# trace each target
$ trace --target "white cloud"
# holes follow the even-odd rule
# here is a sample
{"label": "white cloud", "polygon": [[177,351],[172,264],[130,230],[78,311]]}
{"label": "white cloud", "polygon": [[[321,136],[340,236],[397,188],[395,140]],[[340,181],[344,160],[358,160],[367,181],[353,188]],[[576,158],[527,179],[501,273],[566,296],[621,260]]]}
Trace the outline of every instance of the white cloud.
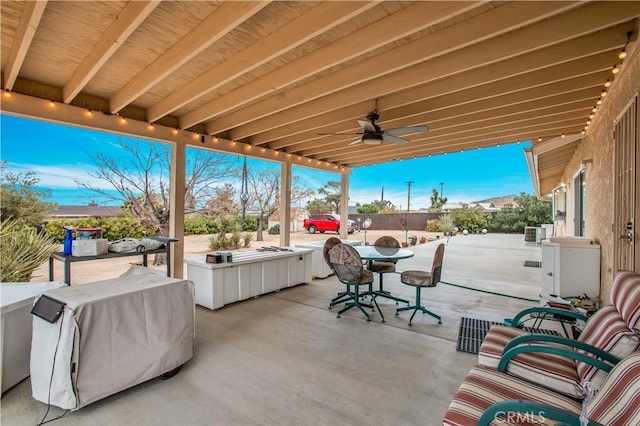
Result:
{"label": "white cloud", "polygon": [[40,180],[39,186],[55,189],[77,189],[78,185],[75,179],[100,189],[114,189],[106,181],[92,177],[86,172],[93,167],[85,164],[73,164],[49,166],[37,164],[17,163],[10,163],[7,168],[13,172],[22,173],[33,171]]}

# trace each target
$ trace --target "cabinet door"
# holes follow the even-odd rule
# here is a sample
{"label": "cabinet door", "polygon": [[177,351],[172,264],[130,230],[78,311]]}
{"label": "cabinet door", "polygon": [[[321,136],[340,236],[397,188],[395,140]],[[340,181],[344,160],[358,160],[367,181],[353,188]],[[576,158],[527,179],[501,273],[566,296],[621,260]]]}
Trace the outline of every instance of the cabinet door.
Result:
{"label": "cabinet door", "polygon": [[[308,254],[300,254],[297,256],[289,258],[289,285],[291,286],[303,283],[306,283],[310,281],[308,277],[309,267],[309,263]],[[324,257],[322,261],[324,264]]]}
{"label": "cabinet door", "polygon": [[239,281],[239,272],[240,268],[234,266],[222,268],[223,274],[223,279],[224,297],[223,295],[224,304],[232,303],[240,300]]}
{"label": "cabinet door", "polygon": [[555,251],[556,247],[549,245],[542,245],[542,258],[541,273],[542,295],[558,294],[555,286]]}
{"label": "cabinet door", "polygon": [[276,262],[272,260],[261,262],[263,266],[263,287],[264,293],[272,292],[279,288],[278,281],[278,273],[277,268],[278,266]]}

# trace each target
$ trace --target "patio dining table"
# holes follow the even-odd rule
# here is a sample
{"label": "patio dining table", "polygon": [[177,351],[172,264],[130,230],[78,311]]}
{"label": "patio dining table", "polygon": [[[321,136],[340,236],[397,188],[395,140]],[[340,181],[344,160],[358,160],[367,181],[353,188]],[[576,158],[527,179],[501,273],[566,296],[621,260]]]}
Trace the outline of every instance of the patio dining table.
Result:
{"label": "patio dining table", "polygon": [[[354,248],[359,254],[362,259],[367,261],[367,266],[370,271],[374,261],[395,262],[399,260],[413,257],[416,254],[411,250],[403,248],[385,247],[370,245],[365,246],[356,246]],[[388,291],[384,290],[381,284],[378,291],[374,291],[374,294],[391,299],[395,300],[396,302],[401,301],[406,303],[410,303],[407,300],[398,298],[394,296]]]}

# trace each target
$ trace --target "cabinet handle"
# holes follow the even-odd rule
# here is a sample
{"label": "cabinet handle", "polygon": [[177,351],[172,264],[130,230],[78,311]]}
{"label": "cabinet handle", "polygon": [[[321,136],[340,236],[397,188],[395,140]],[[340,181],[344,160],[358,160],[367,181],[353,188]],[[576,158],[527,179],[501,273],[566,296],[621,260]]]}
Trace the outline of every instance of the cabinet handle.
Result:
{"label": "cabinet handle", "polygon": [[553,273],[551,272],[549,272],[545,275],[552,276],[553,276]]}

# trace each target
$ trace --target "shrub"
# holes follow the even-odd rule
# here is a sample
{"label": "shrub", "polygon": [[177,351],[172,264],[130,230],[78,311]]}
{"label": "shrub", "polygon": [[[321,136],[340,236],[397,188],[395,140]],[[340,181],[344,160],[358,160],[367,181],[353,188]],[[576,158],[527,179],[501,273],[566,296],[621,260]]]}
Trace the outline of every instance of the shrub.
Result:
{"label": "shrub", "polygon": [[185,235],[199,235],[214,234],[218,232],[219,227],[215,220],[211,218],[203,216],[199,216],[195,217],[185,217],[184,222],[184,231]]}
{"label": "shrub", "polygon": [[231,234],[230,239],[230,248],[236,249],[240,247],[240,243],[241,237],[240,231],[236,230]]}
{"label": "shrub", "polygon": [[0,235],[0,282],[24,282],[29,280],[33,271],[43,264],[58,247],[54,240],[45,234],[38,232],[35,228],[23,225],[13,220],[6,220],[1,222]]}
{"label": "shrub", "polygon": [[454,222],[452,216],[449,214],[447,214],[442,216],[437,220],[439,224],[439,228],[440,232],[442,232],[446,235],[447,235],[453,231],[454,227]]}
{"label": "shrub", "polygon": [[126,217],[109,217],[106,218],[59,219],[52,220],[44,225],[44,230],[47,235],[59,243],[64,242],[64,226],[69,226],[73,228],[85,228],[102,227],[102,237],[110,241],[114,241],[125,237],[132,238],[141,238],[147,235],[153,235],[152,231],[144,228],[137,219]]}
{"label": "shrub", "polygon": [[492,223],[492,228],[502,232],[506,232],[523,233],[526,226],[539,226],[544,223],[551,223],[553,219],[552,216],[552,204],[549,198],[539,199],[534,195],[529,195],[522,192],[515,200],[516,205],[507,205],[497,213]]}
{"label": "shrub", "polygon": [[253,236],[251,233],[245,232],[242,236],[243,243],[243,247],[249,247],[252,240]]}
{"label": "shrub", "polygon": [[488,226],[492,218],[490,214],[480,209],[471,208],[467,206],[456,209],[451,212],[451,215],[456,226],[461,230],[467,230],[470,232],[479,233],[482,229],[490,227]]}
{"label": "shrub", "polygon": [[243,221],[241,216],[236,216],[235,220],[237,227],[242,231],[253,232],[257,232],[257,216],[246,216],[244,222]]}
{"label": "shrub", "polygon": [[218,223],[218,232],[226,234],[234,232],[237,228],[237,223],[235,217],[225,216],[220,216],[217,221]]}
{"label": "shrub", "polygon": [[268,233],[271,235],[279,235],[280,233],[280,228],[279,224],[277,224],[268,229]]}
{"label": "shrub", "polygon": [[432,220],[428,220],[426,226],[426,232],[441,232],[440,221],[439,219],[434,219]]}

